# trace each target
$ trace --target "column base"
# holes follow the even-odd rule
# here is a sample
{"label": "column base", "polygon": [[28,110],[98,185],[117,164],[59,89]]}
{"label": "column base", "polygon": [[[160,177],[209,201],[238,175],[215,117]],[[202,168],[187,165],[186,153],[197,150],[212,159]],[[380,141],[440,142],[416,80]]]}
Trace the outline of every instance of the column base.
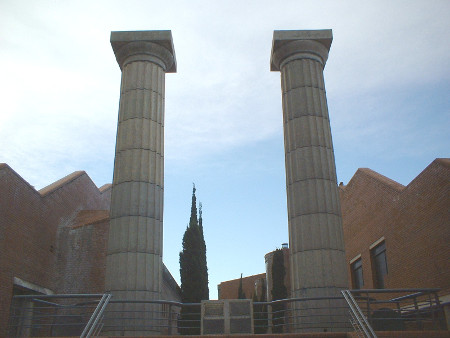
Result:
{"label": "column base", "polygon": [[162,304],[149,303],[153,300],[159,300],[159,293],[148,291],[112,291],[112,299],[105,312],[104,325],[102,335],[106,334],[110,336],[137,336],[160,335],[163,331],[164,321],[162,308]]}
{"label": "column base", "polygon": [[292,314],[293,319],[291,325],[291,332],[299,333],[310,332],[347,332],[352,330],[349,314],[349,309],[344,299],[330,299],[330,297],[342,297],[340,290],[345,289],[345,287],[340,288],[334,287],[327,287],[323,288],[311,288],[293,291],[293,298],[310,299],[297,301],[291,304]]}

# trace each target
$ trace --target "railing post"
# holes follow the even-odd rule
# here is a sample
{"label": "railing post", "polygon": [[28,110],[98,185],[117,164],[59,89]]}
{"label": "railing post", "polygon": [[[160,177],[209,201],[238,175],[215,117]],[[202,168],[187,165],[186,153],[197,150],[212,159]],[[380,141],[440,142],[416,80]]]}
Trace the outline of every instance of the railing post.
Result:
{"label": "railing post", "polygon": [[293,313],[292,302],[290,301],[286,303],[286,311],[287,316],[285,316],[286,328],[286,332],[284,333],[289,333],[293,332],[292,325],[292,315]]}
{"label": "railing post", "polygon": [[414,305],[416,312],[416,317],[418,328],[421,330],[423,330],[423,323],[422,323],[419,311],[419,309],[417,301],[417,297],[414,297],[413,299]]}
{"label": "railing post", "polygon": [[269,305],[268,303],[267,310],[268,315],[267,324],[267,333],[271,334],[272,332],[273,325],[272,316],[272,303],[270,303]]}
{"label": "railing post", "polygon": [[448,327],[446,327],[445,318],[446,318],[445,315],[444,309],[441,303],[437,292],[433,292],[433,294],[435,298],[438,316],[438,321],[439,329],[444,330]]}
{"label": "railing post", "polygon": [[168,335],[172,335],[172,304],[169,304],[168,315]]}
{"label": "railing post", "polygon": [[439,311],[439,309],[433,309],[433,306],[432,295],[430,292],[428,295],[428,299],[429,305],[428,307],[431,313],[430,313],[432,320],[432,324],[434,328],[439,329],[438,325],[435,324],[438,324],[438,320],[435,320],[439,317],[436,317],[436,311]]}
{"label": "railing post", "polygon": [[367,306],[367,313],[366,315],[368,319],[368,323],[369,321],[370,325],[374,325],[373,324],[371,316],[371,309],[370,304],[371,300],[370,299],[369,294],[370,293],[366,292]]}

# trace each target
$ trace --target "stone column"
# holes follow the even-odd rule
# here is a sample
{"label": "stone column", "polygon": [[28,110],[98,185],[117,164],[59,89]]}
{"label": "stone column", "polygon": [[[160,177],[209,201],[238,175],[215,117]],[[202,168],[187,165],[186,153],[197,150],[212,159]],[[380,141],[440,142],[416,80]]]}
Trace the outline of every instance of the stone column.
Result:
{"label": "stone column", "polygon": [[[165,72],[176,72],[176,63],[171,31],[136,31],[134,32],[111,32],[111,44],[122,73],[121,88],[110,215],[110,225],[107,255],[106,278],[106,290],[112,292],[114,300],[158,300],[161,296],[162,272],[164,157],[164,108]],[[125,312],[132,311],[153,310],[150,306],[125,304],[116,307],[124,317],[133,318],[127,321],[117,319],[114,324],[125,325],[124,331],[115,333],[129,335],[148,334],[148,329],[131,332],[132,326],[149,325],[154,319],[150,314],[141,312]]]}
{"label": "stone column", "polygon": [[[314,31],[274,31],[271,59],[271,71],[281,71],[281,77],[284,135],[290,252],[292,298],[341,296],[339,291],[348,287],[340,204],[337,182],[334,155],[323,75],[323,71],[332,41],[332,30],[316,30]],[[331,331],[340,330],[334,325],[325,324],[331,317],[305,317],[305,322],[319,320],[323,322],[315,329],[297,320],[298,331]],[[312,315],[319,314],[328,314],[336,320],[340,320],[329,310],[315,310],[304,312]],[[312,302],[304,307],[323,306],[324,302]]]}

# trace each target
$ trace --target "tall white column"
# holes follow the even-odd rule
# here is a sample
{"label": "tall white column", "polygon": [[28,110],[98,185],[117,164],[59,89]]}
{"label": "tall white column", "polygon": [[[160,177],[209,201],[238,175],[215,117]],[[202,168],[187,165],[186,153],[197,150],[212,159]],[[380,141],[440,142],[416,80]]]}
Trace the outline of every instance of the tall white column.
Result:
{"label": "tall white column", "polygon": [[[162,269],[164,164],[164,107],[165,73],[177,71],[171,31],[136,31],[134,32],[111,32],[111,44],[122,73],[119,113],[117,132],[113,183],[111,200],[109,237],[107,253],[106,280],[106,290],[112,292],[114,300],[158,300],[161,296]],[[140,320],[145,318],[147,325],[153,319],[138,312],[127,313],[124,311],[145,310],[153,309],[142,305],[124,305],[116,308],[135,320],[117,321],[117,324],[125,323],[130,326],[145,324]],[[125,331],[127,335],[143,333],[138,331],[132,332]]]}
{"label": "tall white column", "polygon": [[[287,196],[288,212],[292,298],[340,296],[340,290],[348,287],[340,204],[337,182],[334,155],[323,73],[332,39],[332,30],[317,30],[313,31],[275,31],[271,57],[271,71],[281,71],[282,102],[283,112]],[[317,331],[332,331],[333,327],[324,324]],[[308,325],[299,322],[300,329],[308,329]],[[312,319],[306,317],[305,322]]]}

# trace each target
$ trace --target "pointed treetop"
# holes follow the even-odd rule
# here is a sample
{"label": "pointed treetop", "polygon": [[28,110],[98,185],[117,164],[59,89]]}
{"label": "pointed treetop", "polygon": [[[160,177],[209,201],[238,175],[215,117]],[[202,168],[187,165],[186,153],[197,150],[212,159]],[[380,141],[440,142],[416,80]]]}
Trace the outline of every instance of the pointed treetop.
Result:
{"label": "pointed treetop", "polygon": [[195,184],[193,182],[193,191],[192,196],[191,213],[189,225],[192,227],[198,226],[197,209],[195,192],[196,192]]}
{"label": "pointed treetop", "polygon": [[241,274],[238,290],[238,299],[246,299],[246,296],[243,290],[243,275],[241,272]]}

